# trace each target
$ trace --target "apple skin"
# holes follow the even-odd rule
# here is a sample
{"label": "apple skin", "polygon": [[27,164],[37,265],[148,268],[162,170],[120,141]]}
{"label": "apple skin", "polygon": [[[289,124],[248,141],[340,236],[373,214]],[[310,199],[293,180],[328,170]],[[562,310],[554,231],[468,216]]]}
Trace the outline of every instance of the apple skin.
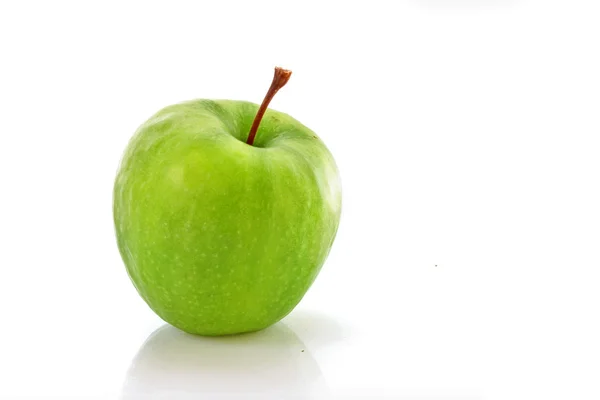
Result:
{"label": "apple skin", "polygon": [[341,210],[341,188],[338,170],[331,154],[315,133],[288,115],[270,109],[265,113],[253,146],[244,143],[258,108],[255,103],[227,100],[195,100],[166,107],[154,115],[137,130],[124,153],[114,185],[113,210],[118,247],[129,275],[138,292],[154,312],[167,322],[188,333],[211,336],[233,334],[261,330],[282,319],[298,304],[315,279],[328,255],[337,232]]}

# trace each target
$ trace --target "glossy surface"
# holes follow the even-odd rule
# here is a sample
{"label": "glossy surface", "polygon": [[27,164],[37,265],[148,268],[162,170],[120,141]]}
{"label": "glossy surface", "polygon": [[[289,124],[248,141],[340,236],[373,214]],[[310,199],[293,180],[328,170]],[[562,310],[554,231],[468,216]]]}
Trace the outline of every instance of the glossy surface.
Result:
{"label": "glossy surface", "polygon": [[238,398],[254,395],[269,398],[287,398],[292,392],[295,398],[320,398],[330,393],[321,371],[310,350],[287,324],[279,323],[268,329],[245,335],[210,338],[188,335],[169,325],[164,325],[153,332],[140,348],[133,360],[124,380],[122,391],[123,399],[137,399],[149,396],[171,396],[175,393],[187,394],[191,397],[220,395]]}
{"label": "glossy surface", "polygon": [[260,126],[254,147],[244,142],[258,106],[248,102],[197,100],[167,107],[156,114],[138,129],[125,152],[114,187],[114,216],[119,248],[130,276],[139,293],[154,311],[166,321],[187,332],[205,335],[220,335],[260,330],[279,320],[295,307],[311,285],[330,251],[338,226],[341,208],[341,191],[337,169],[332,156],[317,135],[286,114],[268,109]]}

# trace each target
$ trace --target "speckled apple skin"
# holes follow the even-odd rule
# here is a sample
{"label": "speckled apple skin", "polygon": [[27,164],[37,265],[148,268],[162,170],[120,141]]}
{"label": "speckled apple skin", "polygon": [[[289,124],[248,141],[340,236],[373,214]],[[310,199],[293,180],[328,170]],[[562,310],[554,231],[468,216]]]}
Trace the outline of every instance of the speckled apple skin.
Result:
{"label": "speckled apple skin", "polygon": [[337,232],[341,209],[341,189],[338,171],[332,155],[314,132],[286,114],[272,110],[266,111],[253,147],[244,143],[259,106],[253,103],[227,100],[196,100],[166,107],[154,115],[137,130],[124,153],[114,185],[113,213],[119,250],[133,284],[146,303],[164,320],[185,332],[202,335],[224,335],[260,330],[280,320],[298,304],[315,279],[328,255]]}

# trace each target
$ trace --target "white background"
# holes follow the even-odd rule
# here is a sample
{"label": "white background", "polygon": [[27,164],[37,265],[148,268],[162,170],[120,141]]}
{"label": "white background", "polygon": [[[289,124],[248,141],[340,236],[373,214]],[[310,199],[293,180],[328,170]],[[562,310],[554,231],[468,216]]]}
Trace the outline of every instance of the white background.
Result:
{"label": "white background", "polygon": [[[0,2],[0,398],[113,398],[178,389],[199,398],[224,390],[254,390],[282,399],[293,393],[307,397],[434,399],[594,399],[600,398],[600,190],[600,58],[600,5],[595,1],[517,0],[432,0],[343,2],[253,1],[242,2]],[[194,340],[166,326],[144,347],[145,338],[165,324],[148,309],[129,281],[115,245],[111,209],[113,179],[122,153],[135,128],[162,106],[194,98],[229,98],[260,102],[270,82],[275,64],[294,70],[293,77],[271,106],[292,115],[318,133],[337,159],[344,187],[344,211],[337,240],[322,273],[297,309],[281,323],[261,334],[226,340]]]}

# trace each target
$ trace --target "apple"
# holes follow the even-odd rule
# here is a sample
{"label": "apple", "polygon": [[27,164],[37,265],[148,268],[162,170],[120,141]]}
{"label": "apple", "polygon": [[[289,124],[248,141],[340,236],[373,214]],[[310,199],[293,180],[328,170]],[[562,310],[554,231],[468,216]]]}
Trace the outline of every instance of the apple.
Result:
{"label": "apple", "polygon": [[169,106],[161,110],[140,126],[127,146],[118,169],[113,191],[113,213],[118,247],[130,278],[141,297],[157,315],[170,324],[188,333],[211,336],[233,334],[261,330],[282,319],[298,304],[315,279],[328,255],[337,232],[341,209],[341,189],[338,170],[331,154],[315,133],[288,115],[267,108],[274,95],[290,79],[291,71],[276,67],[272,84],[261,106],[250,102],[226,100],[195,100]]}

